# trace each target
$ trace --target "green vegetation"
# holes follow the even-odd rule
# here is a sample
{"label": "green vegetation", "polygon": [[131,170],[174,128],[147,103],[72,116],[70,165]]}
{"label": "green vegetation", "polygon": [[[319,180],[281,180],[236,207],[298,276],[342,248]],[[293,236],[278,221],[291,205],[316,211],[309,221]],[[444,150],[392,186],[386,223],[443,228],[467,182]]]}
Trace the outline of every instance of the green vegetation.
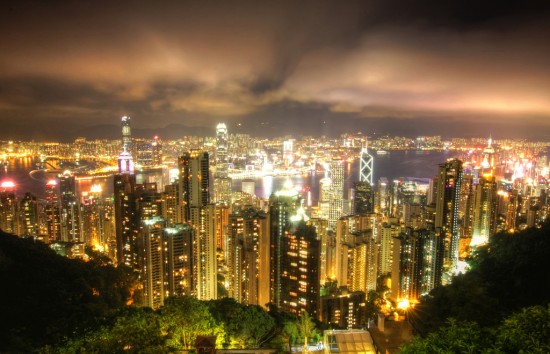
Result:
{"label": "green vegetation", "polygon": [[402,350],[401,354],[424,353],[470,353],[474,354],[479,353],[550,353],[550,307],[535,306],[526,308],[521,311],[506,318],[501,325],[495,328],[490,327],[482,328],[475,322],[460,322],[453,319],[449,320],[446,325],[441,328],[436,332],[431,333],[425,338],[417,337]]}
{"label": "green vegetation", "polygon": [[307,313],[300,318],[276,311],[272,308],[268,312],[259,306],[239,304],[235,300],[227,298],[210,301],[200,301],[191,297],[168,298],[159,310],[135,307],[133,297],[137,282],[135,275],[125,267],[113,267],[107,258],[88,249],[89,261],[67,259],[57,254],[41,242],[22,238],[0,232],[0,281],[4,284],[0,306],[0,352],[81,353],[168,353],[193,348],[198,335],[217,336],[217,347],[236,348],[249,348],[266,347],[279,348],[283,351],[289,350],[289,345],[315,334],[315,325]]}
{"label": "green vegetation", "polygon": [[519,353],[549,353],[550,323],[550,284],[548,272],[548,266],[550,259],[550,223],[546,222],[540,229],[533,228],[514,234],[501,233],[494,236],[486,246],[478,248],[470,261],[471,271],[454,278],[452,284],[435,289],[409,312],[410,320],[417,333],[424,338],[416,338],[411,345],[405,347],[403,353]]}
{"label": "green vegetation", "polygon": [[0,232],[0,282],[2,286],[0,306],[0,352],[28,352],[43,345],[56,343],[68,335],[84,333],[88,328],[92,328],[114,315],[132,299],[132,292],[136,279],[128,269],[123,267],[115,268],[105,263],[104,259],[92,257],[89,262],[68,259],[58,255],[44,244],[30,239],[25,239]]}

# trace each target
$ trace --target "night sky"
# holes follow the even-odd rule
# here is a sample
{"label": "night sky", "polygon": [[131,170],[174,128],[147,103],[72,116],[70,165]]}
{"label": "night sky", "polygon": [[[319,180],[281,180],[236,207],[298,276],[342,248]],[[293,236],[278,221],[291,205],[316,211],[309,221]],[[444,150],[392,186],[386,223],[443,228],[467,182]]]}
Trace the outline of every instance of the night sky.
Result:
{"label": "night sky", "polygon": [[218,122],[226,122],[231,132],[242,132],[265,136],[288,134],[335,135],[345,131],[362,131],[368,135],[383,134],[465,136],[525,137],[550,140],[550,1],[495,1],[491,0],[369,1],[148,1],[41,1],[7,0],[0,7],[0,139],[73,139],[78,136],[115,138],[119,136],[120,116],[130,114],[136,135],[147,136],[155,132],[171,138],[181,134],[211,134]]}

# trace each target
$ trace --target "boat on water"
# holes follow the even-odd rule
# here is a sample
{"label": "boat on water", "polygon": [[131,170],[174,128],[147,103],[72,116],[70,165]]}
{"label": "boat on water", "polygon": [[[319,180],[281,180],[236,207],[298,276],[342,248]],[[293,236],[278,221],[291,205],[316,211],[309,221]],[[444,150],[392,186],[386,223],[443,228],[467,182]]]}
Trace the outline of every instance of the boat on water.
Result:
{"label": "boat on water", "polygon": [[384,150],[378,150],[376,151],[377,155],[385,155],[389,153],[388,151]]}

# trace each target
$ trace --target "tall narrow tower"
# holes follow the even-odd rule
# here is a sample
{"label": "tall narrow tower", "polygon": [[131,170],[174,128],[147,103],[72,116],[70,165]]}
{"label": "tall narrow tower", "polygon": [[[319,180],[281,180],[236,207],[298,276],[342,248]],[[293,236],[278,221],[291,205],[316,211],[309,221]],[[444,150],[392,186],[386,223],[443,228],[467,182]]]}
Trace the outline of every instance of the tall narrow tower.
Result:
{"label": "tall narrow tower", "polygon": [[182,155],[179,160],[180,177],[179,181],[185,213],[185,221],[191,223],[195,231],[196,239],[194,245],[194,273],[193,277],[197,296],[200,300],[208,300],[217,298],[217,275],[215,237],[216,232],[215,223],[215,210],[214,205],[210,204],[209,183],[209,153],[198,150],[193,150]]}
{"label": "tall narrow tower", "polygon": [[439,232],[439,236],[443,238],[444,252],[443,261],[442,265],[447,272],[453,272],[456,268],[458,261],[459,241],[460,237],[459,228],[459,215],[460,195],[463,171],[462,168],[462,161],[457,159],[453,159],[439,165],[438,174],[438,189],[436,199],[436,204],[435,227]]}
{"label": "tall narrow tower", "polygon": [[130,127],[130,117],[128,116],[123,116],[122,119],[122,133],[123,151],[125,151],[131,154],[132,150],[131,128]]}
{"label": "tall narrow tower", "polygon": [[373,157],[368,152],[367,146],[366,145],[361,148],[360,165],[360,169],[359,182],[368,182],[372,188],[373,184]]}
{"label": "tall narrow tower", "polygon": [[228,161],[227,157],[228,153],[228,131],[225,123],[219,123],[216,127],[216,153],[215,157],[216,167],[216,177],[227,177],[228,167]]}

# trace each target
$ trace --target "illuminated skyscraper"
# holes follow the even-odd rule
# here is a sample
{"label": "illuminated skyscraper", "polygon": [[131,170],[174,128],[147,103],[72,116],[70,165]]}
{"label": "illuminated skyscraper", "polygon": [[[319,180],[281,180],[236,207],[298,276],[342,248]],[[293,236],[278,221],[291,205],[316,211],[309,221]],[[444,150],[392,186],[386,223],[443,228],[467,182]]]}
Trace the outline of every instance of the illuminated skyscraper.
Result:
{"label": "illuminated skyscraper", "polygon": [[179,159],[178,165],[180,172],[180,189],[183,196],[183,202],[185,206],[185,220],[192,223],[195,227],[199,224],[200,218],[200,208],[204,207],[210,203],[209,184],[209,153],[198,150],[193,150],[183,154]]}
{"label": "illuminated skyscraper", "polygon": [[488,243],[490,237],[494,234],[496,227],[496,216],[497,188],[494,176],[487,176],[479,179],[479,183],[475,187],[474,192],[473,215],[473,234],[470,246],[474,247]]}
{"label": "illuminated skyscraper", "polygon": [[319,268],[321,245],[314,226],[312,226],[300,205],[298,194],[286,185],[284,190],[275,193],[271,196],[269,209],[270,217],[270,236],[271,252],[270,259],[271,281],[271,301],[281,310],[293,313],[300,314],[305,310],[314,316],[318,316],[320,289],[320,281]]}
{"label": "illuminated skyscraper", "polygon": [[143,284],[144,305],[152,308],[157,309],[163,305],[165,293],[164,284],[163,244],[162,240],[165,223],[163,219],[158,216],[142,221],[142,226],[139,232],[138,240],[139,248],[139,252],[140,278]]}
{"label": "illuminated skyscraper", "polygon": [[462,179],[462,160],[453,159],[439,165],[438,176],[438,189],[436,197],[436,205],[435,226],[436,230],[443,239],[443,244],[444,250],[442,264],[447,273],[455,272],[458,264],[458,256],[460,236],[459,213],[460,195]]}
{"label": "illuminated skyscraper", "polygon": [[17,219],[18,208],[16,196],[15,191],[15,185],[13,181],[3,181],[0,186],[0,229],[8,233],[17,233],[18,224]]}
{"label": "illuminated skyscraper", "polygon": [[229,144],[228,135],[228,131],[225,123],[219,123],[216,127],[216,151],[215,155],[216,171],[216,177],[227,177],[228,167],[228,150]]}
{"label": "illuminated skyscraper", "polygon": [[441,276],[441,269],[437,265],[437,254],[439,251],[438,242],[438,238],[433,232],[426,230],[415,230],[407,227],[399,236],[394,239],[393,248],[392,280],[391,285],[391,298],[398,303],[405,300],[412,303],[417,302],[421,295],[427,294],[437,285],[437,281]]}
{"label": "illuminated skyscraper", "polygon": [[176,224],[171,227],[164,228],[163,241],[165,284],[165,298],[176,296],[192,295],[194,287],[192,274],[193,266],[193,246],[194,232],[193,228],[189,225]]}
{"label": "illuminated skyscraper", "polygon": [[38,235],[38,207],[37,198],[29,192],[26,192],[20,203],[21,229],[21,233],[27,235],[31,235],[35,236]]}
{"label": "illuminated skyscraper", "polygon": [[61,204],[61,215],[62,237],[63,241],[76,242],[82,242],[80,221],[81,217],[80,212],[80,203],[76,193],[75,177],[69,170],[58,176],[61,196],[60,200]]}
{"label": "illuminated skyscraper", "polygon": [[186,222],[190,222],[195,229],[195,269],[194,275],[197,297],[202,300],[216,299],[217,295],[216,235],[216,210],[214,204],[210,204],[209,183],[209,156],[207,152],[193,150],[184,154],[179,158],[180,182],[180,190],[182,191]]}
{"label": "illuminated skyscraper", "polygon": [[45,195],[46,203],[44,207],[44,216],[46,225],[46,232],[48,236],[48,242],[54,242],[61,241],[61,216],[58,200],[58,185],[57,180],[53,179],[48,181],[45,188]]}
{"label": "illuminated skyscraper", "polygon": [[353,195],[352,199],[353,203],[353,214],[365,214],[374,212],[374,193],[373,186],[368,182],[355,182],[352,189]]}
{"label": "illuminated skyscraper", "polygon": [[123,116],[122,119],[122,139],[123,151],[127,152],[132,155],[132,142],[131,133],[130,120],[131,120],[129,116]]}
{"label": "illuminated skyscraper", "polygon": [[[261,288],[268,286],[268,278],[260,278],[260,243],[263,238],[268,238],[267,229],[267,218],[265,214],[253,208],[248,208],[229,215],[227,264],[229,270],[228,275],[230,296],[239,302],[258,305],[265,305],[265,303],[261,303],[259,293]],[[267,282],[267,284],[262,284],[262,282]]]}
{"label": "illuminated skyscraper", "polygon": [[371,186],[373,186],[373,158],[368,152],[366,145],[361,149],[359,179],[360,182],[367,182]]}
{"label": "illuminated skyscraper", "polygon": [[337,220],[343,215],[343,211],[344,187],[344,161],[341,159],[333,159],[330,163],[329,167],[331,182],[330,196],[329,203],[329,213],[328,217],[329,223],[329,227],[334,229]]}

